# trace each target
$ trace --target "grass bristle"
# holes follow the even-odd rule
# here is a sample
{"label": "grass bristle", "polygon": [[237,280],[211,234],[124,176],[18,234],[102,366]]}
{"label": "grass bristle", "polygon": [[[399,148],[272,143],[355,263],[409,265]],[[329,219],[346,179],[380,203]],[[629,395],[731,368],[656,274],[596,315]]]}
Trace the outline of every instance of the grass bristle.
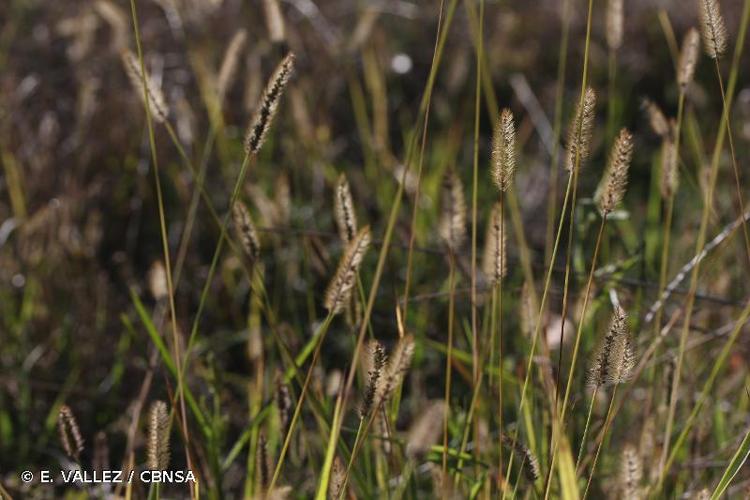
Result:
{"label": "grass bristle", "polygon": [[62,405],[58,412],[57,424],[60,441],[67,456],[76,461],[80,460],[80,455],[84,449],[84,442],[76,419],[70,407],[66,405]]}
{"label": "grass bristle", "polygon": [[626,382],[629,378],[635,363],[635,356],[627,322],[627,315],[621,307],[617,306],[613,313],[609,328],[602,342],[596,352],[588,374],[588,384],[595,387],[619,384]]}
{"label": "grass bristle", "polygon": [[499,283],[502,278],[506,276],[507,272],[506,243],[506,236],[501,218],[501,208],[498,202],[492,209],[490,219],[488,223],[482,269],[489,283],[493,285]]}
{"label": "grass bristle", "polygon": [[350,188],[346,175],[342,173],[338,178],[335,190],[334,203],[334,209],[335,219],[339,234],[341,239],[344,244],[348,244],[355,236],[357,232],[357,220]]}
{"label": "grass bristle", "polygon": [[371,241],[369,226],[365,226],[358,232],[348,245],[340,261],[338,268],[325,293],[324,300],[324,307],[332,314],[337,314],[341,312],[350,299],[352,290],[354,286],[358,270]]}
{"label": "grass bristle", "polygon": [[583,97],[583,101],[578,103],[575,114],[569,129],[568,134],[566,165],[566,169],[571,172],[575,169],[583,166],[590,155],[591,144],[593,132],[594,117],[596,104],[596,92],[591,88],[587,88]]}
{"label": "grass bristle", "polygon": [[390,356],[383,374],[379,379],[378,388],[376,392],[376,400],[379,404],[389,399],[393,392],[401,383],[405,374],[408,370],[411,364],[415,346],[413,335],[408,334],[400,339]]}
{"label": "grass bristle", "polygon": [[727,32],[724,20],[721,14],[718,0],[698,0],[698,6],[700,22],[704,48],[707,55],[714,59],[720,58],[726,50],[727,44]]}
{"label": "grass bristle", "polygon": [[294,54],[290,52],[284,58],[277,67],[268,82],[262,94],[260,103],[255,113],[245,136],[245,152],[249,155],[256,155],[261,148],[265,140],[279,106],[279,103],[284,90],[293,71],[295,58]]}
{"label": "grass bristle", "polygon": [[698,58],[700,47],[700,36],[697,29],[691,27],[683,39],[678,65],[678,76],[677,80],[683,91],[684,92],[688,85],[692,82]]}
{"label": "grass bristle", "polygon": [[149,419],[147,449],[147,465],[150,470],[167,470],[169,466],[170,456],[169,417],[166,403],[162,401],[155,401],[152,405],[150,410]]}
{"label": "grass bristle", "polygon": [[597,191],[600,212],[605,215],[612,211],[623,199],[627,185],[628,173],[633,152],[633,143],[632,136],[627,129],[622,129],[618,135],[612,148],[607,168]]}
{"label": "grass bristle", "polygon": [[464,243],[466,236],[466,217],[467,211],[462,182],[454,170],[449,168],[445,173],[442,179],[440,201],[441,199],[441,210],[438,231],[443,241],[453,252],[457,252]]}
{"label": "grass bristle", "polygon": [[139,58],[135,54],[128,50],[123,50],[121,57],[125,70],[130,80],[134,90],[142,101],[147,104],[152,117],[158,123],[165,122],[169,114],[169,109],[165,98],[161,89],[148,74],[144,75]]}
{"label": "grass bristle", "polygon": [[620,464],[620,469],[618,479],[621,494],[624,500],[640,500],[643,496],[643,490],[641,484],[643,476],[643,464],[637,449],[632,444],[627,444],[623,449]]}
{"label": "grass bristle", "polygon": [[498,189],[505,192],[511,185],[516,167],[516,152],[515,127],[512,113],[509,108],[504,108],[501,113],[493,133],[491,157],[492,165],[492,179]]}

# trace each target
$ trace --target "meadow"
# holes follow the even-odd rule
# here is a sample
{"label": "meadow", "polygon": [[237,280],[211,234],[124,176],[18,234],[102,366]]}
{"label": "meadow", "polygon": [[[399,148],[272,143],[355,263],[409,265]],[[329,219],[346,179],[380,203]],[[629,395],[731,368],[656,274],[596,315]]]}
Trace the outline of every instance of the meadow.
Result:
{"label": "meadow", "polygon": [[0,19],[0,498],[247,499],[461,498],[498,499],[750,499],[750,237],[747,180],[750,157],[750,0],[377,0],[4,0]]}

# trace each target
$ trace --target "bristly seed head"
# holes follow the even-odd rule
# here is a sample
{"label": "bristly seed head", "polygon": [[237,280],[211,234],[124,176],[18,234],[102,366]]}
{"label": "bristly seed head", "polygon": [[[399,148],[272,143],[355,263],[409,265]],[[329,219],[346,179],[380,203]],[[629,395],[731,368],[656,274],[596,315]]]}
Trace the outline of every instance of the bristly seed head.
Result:
{"label": "bristly seed head", "polygon": [[147,448],[147,465],[150,470],[167,470],[169,465],[170,455],[169,447],[170,443],[169,432],[169,420],[166,402],[160,401],[155,401],[151,407],[149,422],[149,428]]}
{"label": "bristly seed head", "polygon": [[80,430],[74,415],[70,407],[66,405],[62,405],[58,412],[57,424],[60,440],[66,455],[77,462],[80,458],[80,455],[84,448],[84,441],[81,435]]}
{"label": "bristly seed head", "polygon": [[288,429],[292,414],[292,402],[288,385],[284,381],[282,374],[277,374],[277,386],[275,398],[279,419],[279,426],[281,435],[285,436],[288,430]]}
{"label": "bristly seed head", "polygon": [[620,384],[626,382],[630,376],[635,363],[634,353],[627,323],[627,315],[621,307],[615,306],[609,329],[602,343],[597,350],[588,374],[588,385],[595,387]]}
{"label": "bristly seed head", "polygon": [[493,134],[491,158],[492,160],[492,179],[498,189],[504,192],[512,185],[513,177],[516,168],[515,133],[515,127],[512,112],[507,108],[502,110]]}
{"label": "bristly seed head", "polygon": [[699,14],[704,47],[707,55],[713,59],[717,59],[721,57],[725,51],[727,46],[727,30],[722,16],[720,10],[718,0],[698,0],[699,6]]}
{"label": "bristly seed head", "polygon": [[357,231],[357,220],[349,183],[343,172],[338,178],[335,190],[334,203],[334,211],[335,219],[341,240],[344,244],[348,244],[354,237]]}
{"label": "bristly seed head", "polygon": [[506,446],[516,455],[517,455],[523,464],[524,470],[528,480],[535,483],[541,476],[540,468],[538,460],[532,451],[517,439],[515,440],[506,434],[504,432],[501,436],[502,443]]}
{"label": "bristly seed head", "polygon": [[662,143],[661,158],[661,170],[660,189],[662,198],[666,200],[673,196],[676,192],[679,185],[678,156],[677,147],[675,141],[670,138],[665,138]]}
{"label": "bristly seed head", "polygon": [[[148,108],[154,120],[158,123],[163,123],[168,118],[169,110],[166,101],[161,89],[147,73],[144,75],[139,58],[129,50],[125,49],[121,54],[122,62],[132,86],[141,99]],[[145,90],[144,87],[144,79],[145,81]]]}
{"label": "bristly seed head", "polygon": [[261,101],[254,115],[245,137],[245,150],[247,155],[255,155],[261,149],[274,117],[277,111],[281,96],[294,69],[294,54],[290,52],[284,58],[277,67],[269,80],[261,98]]}
{"label": "bristly seed head", "polygon": [[224,98],[234,81],[239,60],[247,39],[247,31],[244,29],[240,29],[234,35],[230,41],[221,64],[217,80],[217,92],[220,102]]}
{"label": "bristly seed head", "polygon": [[494,285],[507,275],[506,240],[505,228],[501,219],[501,208],[499,202],[493,207],[487,229],[482,267],[485,276],[490,284]]}
{"label": "bristly seed head", "polygon": [[379,341],[372,340],[369,347],[370,361],[369,378],[367,387],[363,398],[363,402],[359,412],[362,419],[366,418],[372,410],[376,401],[376,395],[382,373],[387,361],[387,357],[384,346]]}
{"label": "bristly seed head", "polygon": [[643,498],[643,492],[641,487],[641,483],[643,475],[643,464],[640,456],[635,447],[631,444],[626,444],[623,450],[620,465],[620,470],[618,480],[623,500],[637,500]]}
{"label": "bristly seed head", "polygon": [[242,244],[244,250],[253,264],[259,259],[261,250],[260,243],[255,226],[249,211],[242,201],[238,200],[233,204],[232,210],[233,214],[233,224]]}
{"label": "bristly seed head", "polygon": [[690,28],[683,40],[681,51],[679,57],[677,80],[682,92],[684,92],[693,79],[698,57],[700,46],[700,36],[698,32],[695,28]]}
{"label": "bristly seed head", "polygon": [[667,119],[658,105],[649,99],[643,99],[641,107],[646,112],[651,128],[658,136],[663,138],[670,135],[670,127]]}
{"label": "bristly seed head", "polygon": [[596,105],[596,92],[591,88],[587,88],[584,94],[582,102],[578,103],[575,115],[568,132],[567,154],[566,161],[566,169],[571,172],[583,166],[590,153],[595,109]]}
{"label": "bristly seed head", "polygon": [[620,48],[623,38],[623,0],[609,0],[607,5],[606,16],[606,23],[607,31],[606,35],[608,46],[610,50],[616,50]]}
{"label": "bristly seed head", "polygon": [[457,252],[463,244],[466,234],[466,205],[464,195],[462,182],[453,169],[448,168],[444,174],[441,187],[441,212],[439,224],[439,233],[443,241],[453,252]]}
{"label": "bristly seed head", "polygon": [[406,456],[413,460],[421,457],[429,451],[432,446],[438,439],[442,430],[442,424],[446,409],[444,400],[437,400],[430,403],[428,407],[421,412],[419,416],[410,428],[406,442]]}
{"label": "bristly seed head", "polygon": [[607,168],[597,191],[596,199],[598,200],[600,212],[605,216],[610,212],[622,201],[627,185],[629,167],[632,158],[633,148],[632,134],[626,129],[622,129],[616,139],[611,152]]}
{"label": "bristly seed head", "polygon": [[387,365],[384,370],[384,374],[380,377],[376,392],[374,408],[389,399],[396,387],[400,385],[406,372],[410,367],[414,352],[415,346],[414,337],[409,334],[405,334],[399,341],[390,356]]}
{"label": "bristly seed head", "polygon": [[358,270],[371,241],[369,226],[365,226],[358,232],[348,245],[340,261],[338,268],[325,293],[324,302],[324,307],[329,310],[331,314],[337,314],[341,312],[350,299],[352,290],[354,286]]}

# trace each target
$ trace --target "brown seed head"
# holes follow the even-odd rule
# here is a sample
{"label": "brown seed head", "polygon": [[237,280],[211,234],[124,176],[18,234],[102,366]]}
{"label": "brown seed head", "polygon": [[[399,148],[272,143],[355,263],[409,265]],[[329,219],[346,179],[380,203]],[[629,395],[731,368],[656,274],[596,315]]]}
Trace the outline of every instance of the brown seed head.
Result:
{"label": "brown seed head", "polygon": [[499,202],[493,207],[487,229],[483,259],[483,271],[489,283],[493,285],[499,283],[507,274],[506,243],[506,236],[501,218],[501,211]]}
{"label": "brown seed head", "polygon": [[369,346],[370,361],[369,377],[368,384],[363,398],[363,402],[360,411],[361,418],[367,417],[370,413],[375,405],[378,386],[387,361],[387,357],[384,346],[380,342],[373,340]]}
{"label": "brown seed head", "polygon": [[643,474],[643,464],[640,456],[635,447],[631,444],[626,444],[623,450],[620,465],[618,480],[623,500],[637,500],[643,497],[643,493],[641,485]]}
{"label": "brown seed head", "polygon": [[623,0],[609,0],[607,5],[606,16],[606,22],[607,32],[606,36],[609,49],[612,50],[616,50],[620,48],[623,38]]}
{"label": "brown seed head", "polygon": [[627,315],[621,307],[617,306],[614,310],[609,329],[602,342],[595,354],[594,360],[589,370],[588,379],[589,385],[594,387],[620,384],[626,382],[630,376],[635,363],[634,353],[627,323]]}
{"label": "brown seed head", "polygon": [[121,54],[122,63],[134,89],[144,103],[147,107],[154,120],[158,123],[164,122],[168,118],[169,110],[166,101],[161,89],[148,74],[143,73],[139,58],[129,50],[125,49]]}
{"label": "brown seed head", "polygon": [[501,436],[502,443],[511,450],[522,462],[527,479],[532,482],[536,481],[541,477],[540,468],[538,460],[531,450],[520,442],[503,433]]}
{"label": "brown seed head", "polygon": [[441,212],[439,224],[439,233],[444,243],[454,252],[458,251],[464,242],[466,234],[466,205],[464,195],[462,182],[453,169],[447,169],[443,177],[441,189]]}
{"label": "brown seed head", "polygon": [[281,96],[293,71],[295,58],[294,54],[290,52],[284,58],[277,67],[268,82],[265,88],[259,105],[248,128],[245,138],[245,148],[246,154],[251,155],[257,154],[264,142],[278,108]]}
{"label": "brown seed head", "polygon": [[580,168],[584,164],[590,153],[595,109],[596,103],[596,92],[591,88],[587,88],[584,94],[582,102],[579,101],[574,118],[569,129],[568,134],[566,169],[571,172],[575,169]]}
{"label": "brown seed head", "polygon": [[679,58],[677,80],[683,93],[693,79],[695,68],[697,63],[700,45],[700,37],[698,32],[695,28],[691,28],[684,37]]}
{"label": "brown seed head", "polygon": [[167,470],[169,464],[170,456],[169,417],[166,403],[162,401],[155,401],[151,407],[149,419],[149,429],[147,447],[147,465],[150,470]]}
{"label": "brown seed head", "polygon": [[651,127],[654,132],[655,133],[662,138],[670,135],[670,128],[669,123],[659,106],[649,99],[644,99],[642,102],[642,108],[646,113]]}
{"label": "brown seed head", "polygon": [[354,237],[357,231],[357,224],[356,213],[354,209],[350,187],[346,176],[342,173],[339,177],[335,188],[334,205],[334,209],[335,219],[341,240],[344,244],[348,244]]}
{"label": "brown seed head", "polygon": [[425,455],[439,438],[442,431],[442,426],[445,410],[445,402],[440,400],[430,402],[427,408],[422,411],[417,419],[412,425],[409,431],[406,442],[406,456],[412,459],[417,459]]}
{"label": "brown seed head", "polygon": [[236,231],[241,241],[243,248],[250,260],[254,263],[259,259],[261,250],[260,243],[254,223],[248,209],[242,201],[238,200],[233,205],[232,209],[233,215],[233,223]]}
{"label": "brown seed head", "polygon": [[674,195],[679,186],[678,155],[676,144],[672,139],[668,138],[662,141],[661,160],[661,170],[660,189],[663,199],[668,199]]}
{"label": "brown seed head", "polygon": [[75,417],[70,407],[66,405],[62,405],[59,409],[57,423],[60,440],[64,450],[69,457],[77,462],[80,458],[80,455],[84,448],[84,441],[82,437]]}

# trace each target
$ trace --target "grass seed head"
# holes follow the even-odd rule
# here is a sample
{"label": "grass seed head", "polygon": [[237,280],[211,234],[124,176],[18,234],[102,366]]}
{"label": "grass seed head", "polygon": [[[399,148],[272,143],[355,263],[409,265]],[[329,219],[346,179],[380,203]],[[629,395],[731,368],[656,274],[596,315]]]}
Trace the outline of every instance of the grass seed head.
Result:
{"label": "grass seed head", "polygon": [[155,401],[151,407],[149,418],[149,425],[147,447],[147,465],[150,470],[167,470],[169,465],[170,457],[169,417],[166,403],[162,401]]}
{"label": "grass seed head", "polygon": [[244,29],[240,29],[233,36],[225,52],[219,72],[217,82],[217,93],[221,101],[227,93],[234,82],[237,70],[239,60],[247,40],[247,31]]}
{"label": "grass seed head", "polygon": [[575,115],[568,131],[566,169],[571,172],[575,169],[582,167],[587,159],[590,153],[593,130],[593,126],[596,103],[596,92],[591,88],[587,88],[584,94],[582,102],[578,103]]}
{"label": "grass seed head", "polygon": [[259,259],[261,250],[260,243],[254,223],[248,209],[242,201],[238,200],[232,206],[233,221],[235,230],[239,237],[245,252],[253,264]]}
{"label": "grass seed head", "polygon": [[507,274],[506,241],[505,227],[502,223],[501,216],[501,208],[498,202],[492,209],[485,240],[485,248],[483,256],[483,271],[489,283],[493,285],[499,283]]}
{"label": "grass seed head", "polygon": [[379,342],[375,340],[370,342],[369,349],[370,360],[369,363],[368,384],[366,388],[360,412],[361,417],[364,418],[368,416],[372,410],[376,401],[377,390],[382,373],[387,361],[387,357],[384,346]]}
{"label": "grass seed head", "polygon": [[439,233],[444,243],[448,246],[451,251],[456,252],[461,248],[466,236],[466,214],[467,212],[462,182],[454,170],[449,168],[446,171],[443,177],[441,187],[441,211],[439,223]]}
{"label": "grass seed head", "polygon": [[433,401],[422,411],[417,419],[410,428],[406,442],[406,456],[412,459],[417,459],[425,455],[439,438],[442,431],[442,426],[445,410],[445,402],[441,400]]}
{"label": "grass seed head", "polygon": [[278,108],[279,103],[284,90],[293,71],[295,57],[293,53],[289,52],[279,64],[269,80],[262,94],[260,103],[252,119],[245,136],[245,150],[247,155],[256,155],[261,148],[265,140]]}
{"label": "grass seed head", "polygon": [[658,136],[663,138],[669,136],[671,132],[668,120],[667,119],[658,105],[649,99],[644,99],[641,107],[645,112],[649,120],[650,125],[652,129]]}
{"label": "grass seed head", "polygon": [[671,138],[667,138],[662,141],[661,158],[661,168],[660,189],[662,197],[666,200],[673,196],[676,192],[679,186],[678,155],[676,143]]}
{"label": "grass seed head", "polygon": [[324,307],[332,314],[336,314],[340,313],[349,301],[355,282],[357,273],[371,241],[369,226],[365,226],[358,232],[348,245],[341,259],[336,272],[325,293],[324,300]]}
{"label": "grass seed head", "polygon": [[512,451],[519,459],[523,465],[525,475],[529,481],[534,482],[538,480],[541,476],[540,466],[537,458],[531,450],[517,439],[515,440],[506,434],[502,433],[501,437],[502,443]]}
{"label": "grass seed head", "polygon": [[699,15],[704,48],[707,55],[714,59],[720,58],[726,50],[727,46],[727,32],[724,20],[721,14],[718,0],[698,0],[699,8]]}
{"label": "grass seed head", "polygon": [[627,315],[621,307],[616,306],[606,335],[597,350],[592,364],[589,370],[588,379],[589,386],[597,387],[625,383],[629,378],[635,363],[633,347],[627,323]]}
{"label": "grass seed head", "polygon": [[681,50],[679,57],[678,68],[677,81],[681,88],[682,92],[684,92],[693,79],[694,74],[698,58],[700,46],[700,36],[698,32],[695,28],[690,28],[684,37]]}
{"label": "grass seed head", "polygon": [[62,405],[58,412],[57,424],[58,428],[59,436],[62,445],[65,452],[69,457],[77,462],[84,448],[84,441],[75,417],[70,407],[66,405]]}
{"label": "grass seed head", "polygon": [[638,500],[642,498],[643,494],[641,483],[643,476],[643,464],[640,456],[636,448],[631,444],[626,444],[622,452],[618,481],[623,500]]}
{"label": "grass seed head", "polygon": [[623,26],[624,22],[623,7],[623,0],[609,0],[607,5],[606,16],[606,26],[607,30],[606,37],[609,50],[618,50],[622,44],[623,38]]}
{"label": "grass seed head", "polygon": [[345,174],[341,173],[338,179],[335,190],[334,203],[334,212],[336,224],[339,232],[340,237],[343,243],[347,244],[353,239],[357,232],[357,224],[356,213],[354,209],[350,186]]}
{"label": "grass seed head", "polygon": [[601,213],[605,216],[615,208],[623,199],[627,185],[628,173],[633,151],[633,143],[632,136],[627,129],[622,129],[616,139],[611,152],[607,168],[597,191],[597,197]]}
{"label": "grass seed head", "polygon": [[491,158],[492,162],[492,179],[499,190],[506,191],[511,186],[516,166],[516,160],[515,127],[512,113],[509,108],[504,108],[501,113],[493,133]]}
{"label": "grass seed head", "polygon": [[390,356],[384,371],[384,375],[379,378],[378,388],[376,392],[376,406],[389,399],[396,387],[400,385],[411,364],[415,347],[414,337],[408,333],[400,339]]}
{"label": "grass seed head", "polygon": [[139,58],[130,50],[124,49],[121,54],[122,63],[133,88],[140,98],[148,108],[153,119],[158,123],[163,123],[167,118],[169,114],[169,109],[161,89],[149,75],[143,72]]}

